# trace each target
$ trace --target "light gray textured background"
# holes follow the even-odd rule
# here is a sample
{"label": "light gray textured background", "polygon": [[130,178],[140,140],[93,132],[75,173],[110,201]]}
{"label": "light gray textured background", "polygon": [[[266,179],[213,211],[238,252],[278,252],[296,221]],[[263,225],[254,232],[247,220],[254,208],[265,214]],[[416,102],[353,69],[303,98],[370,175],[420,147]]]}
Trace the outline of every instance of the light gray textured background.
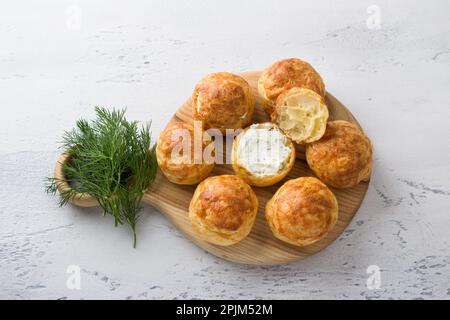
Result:
{"label": "light gray textured background", "polygon": [[[448,1],[184,1],[75,1],[3,1],[0,9],[0,298],[99,299],[184,298],[266,298],[270,299],[371,298],[450,299],[450,129],[450,30]],[[225,262],[202,251],[189,242],[154,209],[146,207],[138,230],[139,246],[133,251],[128,228],[114,228],[111,219],[102,217],[97,210],[87,210],[71,207],[57,208],[56,199],[43,194],[43,178],[51,173],[58,155],[57,144],[64,130],[71,128],[78,117],[92,117],[94,106],[127,107],[130,119],[152,120],[155,136],[178,107],[190,94],[196,81],[207,73],[220,70],[235,72],[260,69],[282,57],[299,57],[310,61],[322,74],[328,89],[349,107],[372,139],[375,151],[373,177],[366,199],[350,226],[338,240],[322,252],[297,263],[271,267],[244,266]],[[68,265],[78,265],[81,270],[81,290],[69,290],[66,286]],[[371,291],[366,285],[368,265],[381,267],[381,288]],[[381,14],[380,29],[367,28],[373,14],[369,5],[377,5]]]}

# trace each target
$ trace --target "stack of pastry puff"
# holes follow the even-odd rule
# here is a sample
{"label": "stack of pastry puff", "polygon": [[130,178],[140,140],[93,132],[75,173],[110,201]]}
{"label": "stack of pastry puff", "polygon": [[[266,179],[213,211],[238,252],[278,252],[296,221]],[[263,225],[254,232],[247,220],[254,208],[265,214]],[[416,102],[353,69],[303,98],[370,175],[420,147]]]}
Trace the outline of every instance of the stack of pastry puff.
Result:
{"label": "stack of pastry puff", "polygon": [[182,128],[187,129],[191,138],[194,131],[192,124],[176,123],[168,126],[160,135],[156,149],[158,163],[161,170],[171,182],[179,184],[198,184],[189,207],[189,218],[197,235],[210,243],[223,246],[232,245],[244,239],[251,232],[258,210],[258,199],[251,186],[262,187],[273,185],[286,177],[294,165],[296,156],[295,143],[305,146],[307,163],[317,177],[300,177],[286,181],[275,193],[266,205],[265,216],[274,236],[282,241],[298,246],[306,246],[323,239],[334,227],[338,219],[338,203],[335,196],[328,186],[335,188],[350,188],[371,177],[372,147],[370,140],[356,125],[342,120],[328,121],[329,113],[325,100],[326,90],[321,76],[309,63],[295,58],[277,61],[261,73],[257,88],[263,107],[271,122],[252,123],[256,100],[248,83],[238,75],[222,72],[210,74],[199,81],[192,95],[192,109],[194,120],[201,121],[202,148],[207,148],[213,144],[206,131],[213,128],[226,135],[230,130],[242,129],[233,141],[231,160],[236,175],[209,176],[214,167],[214,163],[192,161],[195,156],[190,148],[188,154],[182,155],[176,150],[179,137],[174,138],[174,130]]}

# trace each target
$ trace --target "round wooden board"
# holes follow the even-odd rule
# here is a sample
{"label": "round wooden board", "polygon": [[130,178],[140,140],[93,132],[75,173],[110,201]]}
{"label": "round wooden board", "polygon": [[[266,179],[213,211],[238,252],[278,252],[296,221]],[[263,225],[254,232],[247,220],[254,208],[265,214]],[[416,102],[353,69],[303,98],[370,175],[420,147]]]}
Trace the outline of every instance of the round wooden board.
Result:
{"label": "round wooden board", "polygon": [[[368,187],[368,182],[363,182],[354,188],[344,189],[332,189],[338,199],[339,207],[339,219],[334,229],[322,240],[314,244],[300,248],[280,241],[273,236],[265,219],[264,209],[267,202],[281,185],[288,180],[302,176],[310,176],[314,175],[306,163],[303,147],[297,146],[297,159],[294,167],[287,177],[281,182],[269,187],[261,188],[253,187],[259,201],[259,208],[256,222],[249,236],[239,243],[228,247],[217,246],[206,242],[198,238],[192,228],[187,214],[190,201],[196,186],[181,186],[169,182],[160,171],[152,188],[144,197],[144,201],[154,206],[166,215],[174,225],[199,247],[215,255],[227,260],[238,263],[263,265],[276,264],[282,264],[298,260],[315,253],[326,247],[339,236],[350,222],[360,206]],[[330,114],[330,120],[346,120],[358,124],[356,120],[348,110],[335,98],[327,92],[326,101]],[[257,81],[261,72],[247,72],[241,74],[251,86],[257,102],[254,118],[254,123],[269,121],[268,117],[261,107],[260,100],[257,90]],[[171,121],[178,121],[193,122],[191,100],[190,98],[178,110]],[[225,165],[217,165],[211,175],[234,174],[232,166]],[[226,150],[228,157],[230,150]]]}
{"label": "round wooden board", "polygon": [[[263,188],[253,187],[259,201],[259,210],[254,226],[250,234],[240,243],[226,247],[214,245],[201,240],[194,232],[188,217],[188,208],[196,186],[184,186],[171,183],[164,176],[159,169],[155,181],[150,189],[144,196],[143,201],[155,207],[168,217],[171,222],[193,242],[198,246],[214,255],[230,261],[240,263],[261,265],[282,264],[298,260],[315,253],[326,247],[338,237],[345,229],[357,211],[366,193],[369,182],[362,182],[355,187],[346,189],[332,189],[337,198],[339,205],[339,217],[336,226],[324,239],[311,245],[303,247],[297,247],[281,241],[273,236],[265,219],[264,210],[267,202],[281,185],[289,179],[313,175],[306,162],[303,147],[297,145],[297,158],[293,169],[284,180],[272,186]],[[330,120],[346,120],[359,125],[350,112],[335,98],[327,92],[326,101],[330,115]],[[257,81],[261,72],[248,72],[240,74],[249,82],[257,101],[253,122],[255,123],[268,121],[269,118],[262,109],[257,89]],[[191,100],[189,99],[178,110],[170,122],[177,121],[193,122]],[[84,207],[90,207],[98,205],[96,201],[88,195],[81,195],[71,200],[73,204]],[[230,164],[217,165],[211,175],[235,174]],[[63,154],[56,165],[55,177],[63,179],[62,163],[68,158]],[[69,187],[63,184],[59,188]],[[226,149],[228,158],[230,150]]]}

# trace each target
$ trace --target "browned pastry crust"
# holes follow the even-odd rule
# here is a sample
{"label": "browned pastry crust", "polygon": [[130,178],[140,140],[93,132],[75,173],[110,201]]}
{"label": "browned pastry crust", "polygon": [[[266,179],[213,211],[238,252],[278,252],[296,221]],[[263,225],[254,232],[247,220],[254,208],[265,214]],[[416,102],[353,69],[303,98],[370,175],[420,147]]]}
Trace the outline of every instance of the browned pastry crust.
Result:
{"label": "browned pastry crust", "polygon": [[277,99],[280,94],[289,89],[296,87],[309,89],[314,91],[321,96],[325,98],[325,86],[319,73],[308,63],[296,58],[291,58],[289,59],[279,60],[263,71],[258,81],[258,91],[263,101],[263,106],[267,113],[271,115]]}
{"label": "browned pastry crust", "polygon": [[245,238],[250,232],[253,226],[256,216],[258,208],[258,201],[255,194],[249,185],[245,183],[243,179],[237,176],[227,175],[221,175],[207,178],[199,184],[195,191],[189,207],[189,216],[196,234],[206,241],[217,245],[226,246],[234,244]]}
{"label": "browned pastry crust", "polygon": [[322,181],[331,186],[337,188],[346,188],[356,186],[360,182],[369,178],[372,166],[372,145],[368,137],[355,125],[346,121],[339,120],[328,122],[324,136],[319,140],[308,145],[306,149],[306,158],[310,167],[314,172]]}
{"label": "browned pastry crust", "polygon": [[[206,149],[207,151],[211,150],[214,155],[213,144],[209,139],[202,139],[202,154],[196,155],[202,161],[195,161],[196,157],[194,157],[196,151],[194,147],[194,127],[190,124],[183,122],[175,122],[162,131],[158,139],[156,150],[157,161],[160,168],[169,181],[179,184],[184,184],[188,185],[197,183],[206,178],[214,168],[214,163],[207,163],[203,157],[203,153]],[[183,137],[178,134],[176,130],[186,129],[190,137],[190,154],[188,150],[182,150],[183,142]],[[202,137],[203,132],[200,130],[197,137]],[[178,149],[182,153],[176,153]]]}
{"label": "browned pastry crust", "polygon": [[250,124],[253,116],[255,104],[255,100],[248,83],[241,77],[237,75],[225,72],[211,73],[199,81],[197,84],[192,95],[193,114],[195,120],[202,121],[204,129],[217,128],[225,135],[227,129],[240,129]]}
{"label": "browned pastry crust", "polygon": [[315,177],[301,177],[289,181],[282,185],[266,205],[266,218],[275,237],[281,240],[297,246],[305,246],[313,243],[323,238],[332,230],[336,223],[338,218],[338,204],[334,195],[328,187]]}

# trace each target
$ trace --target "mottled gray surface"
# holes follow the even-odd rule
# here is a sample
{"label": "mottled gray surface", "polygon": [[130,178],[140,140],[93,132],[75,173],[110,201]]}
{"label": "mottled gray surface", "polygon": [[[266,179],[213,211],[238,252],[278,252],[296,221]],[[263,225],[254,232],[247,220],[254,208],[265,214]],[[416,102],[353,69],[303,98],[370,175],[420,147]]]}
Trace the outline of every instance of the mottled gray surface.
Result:
{"label": "mottled gray surface", "polygon": [[[45,1],[11,1],[3,3],[0,12],[0,273],[0,298],[100,299],[183,298],[313,298],[371,298],[450,299],[450,128],[450,30],[448,1],[356,1],[274,1],[261,3],[256,1],[122,1],[120,5],[109,1]],[[219,70],[235,72],[260,69],[280,57],[300,56],[311,62],[322,74],[328,89],[350,108],[372,139],[375,150],[373,177],[366,199],[350,226],[338,240],[319,254],[289,265],[266,267],[236,265],[218,259],[193,246],[154,209],[146,207],[139,228],[139,246],[132,250],[130,234],[126,227],[115,229],[111,220],[100,215],[98,211],[69,207],[57,209],[56,200],[43,193],[43,178],[51,173],[57,156],[57,142],[64,130],[71,127],[76,118],[93,116],[93,106],[128,107],[130,118],[153,121],[154,132],[158,133],[176,109],[189,95],[196,81],[206,73]],[[79,266],[81,273],[81,290],[69,290],[66,285],[69,265]],[[377,265],[381,270],[381,287],[371,291],[366,285],[369,265]],[[366,21],[371,15],[365,11],[374,3],[381,11],[380,29],[367,28]],[[81,12],[80,29],[72,17]]]}

